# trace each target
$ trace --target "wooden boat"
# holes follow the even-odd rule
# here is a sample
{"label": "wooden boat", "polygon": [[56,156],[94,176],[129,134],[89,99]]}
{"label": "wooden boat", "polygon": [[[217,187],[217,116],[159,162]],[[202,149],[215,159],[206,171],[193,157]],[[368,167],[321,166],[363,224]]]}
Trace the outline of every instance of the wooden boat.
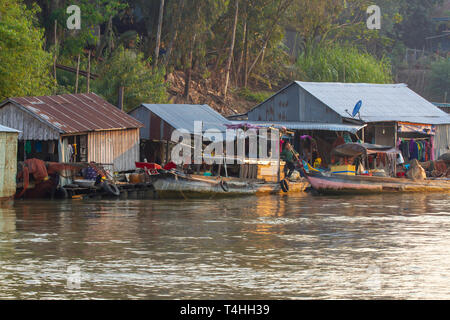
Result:
{"label": "wooden boat", "polygon": [[187,198],[185,199],[198,198],[227,197],[247,195],[255,194],[255,190],[250,183],[243,181],[227,181],[224,179],[219,179],[201,176],[190,175],[172,171],[163,171],[159,170],[159,174],[151,176],[151,181],[160,199],[161,198]]}
{"label": "wooden boat", "polygon": [[318,172],[311,172],[305,174],[310,184],[316,191],[322,194],[358,194],[394,192],[450,192],[450,180],[433,180],[429,179],[421,181],[414,181],[409,179],[401,178],[366,176],[354,176],[334,174],[329,174]]}
{"label": "wooden boat", "polygon": [[[316,170],[309,167],[305,169],[305,164],[301,159],[297,158],[302,171],[314,190],[321,194],[333,194],[337,195],[344,194],[358,194],[394,192],[450,192],[450,179],[438,179],[412,180],[404,178],[383,177],[359,175],[350,175],[327,173]],[[398,152],[395,148],[363,143],[348,143],[335,148],[334,153],[346,156],[359,156],[363,154],[378,153],[376,152],[394,153]]]}
{"label": "wooden boat", "polygon": [[252,180],[228,177],[220,177],[193,175],[179,172],[175,170],[164,170],[158,165],[147,163],[136,163],[137,168],[144,169],[148,176],[159,198],[186,198],[184,199],[197,198],[234,197],[239,196],[260,195],[269,194],[302,192],[310,185],[305,179],[295,182],[288,182],[288,190],[283,190],[281,183],[272,182],[272,183],[261,180]]}
{"label": "wooden boat", "polygon": [[[160,198],[183,198],[187,199],[198,198],[210,198],[231,197],[257,195],[285,193],[282,189],[280,183],[269,183],[258,180],[248,180],[235,178],[215,177],[208,177],[196,175],[191,175],[179,173],[171,171],[166,171],[159,174],[151,176],[152,184]],[[297,182],[290,182],[288,193],[303,192],[309,184],[305,179]]]}

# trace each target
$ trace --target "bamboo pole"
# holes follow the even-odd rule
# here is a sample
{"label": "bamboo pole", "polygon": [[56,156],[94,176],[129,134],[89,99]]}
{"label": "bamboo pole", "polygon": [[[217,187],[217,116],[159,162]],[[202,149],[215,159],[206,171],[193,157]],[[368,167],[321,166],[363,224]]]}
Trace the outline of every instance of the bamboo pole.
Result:
{"label": "bamboo pole", "polygon": [[78,93],[79,76],[80,60],[80,54],[78,54],[77,64],[76,77],[75,89],[75,93]]}

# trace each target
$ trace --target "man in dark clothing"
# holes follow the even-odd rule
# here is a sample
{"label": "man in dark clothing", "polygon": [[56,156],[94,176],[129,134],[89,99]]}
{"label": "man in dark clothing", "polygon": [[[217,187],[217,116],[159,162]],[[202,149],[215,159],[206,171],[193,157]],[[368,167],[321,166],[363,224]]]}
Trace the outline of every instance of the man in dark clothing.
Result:
{"label": "man in dark clothing", "polygon": [[298,156],[298,153],[294,150],[289,142],[286,142],[285,147],[283,151],[280,155],[280,156],[286,163],[285,167],[284,168],[284,173],[286,178],[290,178],[292,174],[295,169],[295,165],[294,162]]}

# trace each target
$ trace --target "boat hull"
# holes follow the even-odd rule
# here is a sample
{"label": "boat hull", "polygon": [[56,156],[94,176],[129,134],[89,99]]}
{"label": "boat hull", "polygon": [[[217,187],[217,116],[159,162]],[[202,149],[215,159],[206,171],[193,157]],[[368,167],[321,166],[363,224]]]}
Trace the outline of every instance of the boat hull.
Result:
{"label": "boat hull", "polygon": [[[205,198],[214,198],[233,197],[255,195],[278,194],[283,192],[279,183],[265,183],[249,181],[240,179],[226,178],[219,180],[217,177],[185,176],[173,173],[163,173],[151,177],[153,185],[157,193],[159,198],[182,198],[186,199]],[[310,185],[305,179],[304,181],[294,182],[289,183],[289,193],[302,192]],[[226,192],[220,184],[221,180],[226,183]]]}
{"label": "boat hull", "polygon": [[307,178],[313,188],[321,194],[360,194],[381,193],[404,192],[450,192],[450,181],[446,180],[435,180],[415,181],[406,179],[375,177],[356,176],[334,175],[332,174],[328,176],[320,174],[310,173]]}

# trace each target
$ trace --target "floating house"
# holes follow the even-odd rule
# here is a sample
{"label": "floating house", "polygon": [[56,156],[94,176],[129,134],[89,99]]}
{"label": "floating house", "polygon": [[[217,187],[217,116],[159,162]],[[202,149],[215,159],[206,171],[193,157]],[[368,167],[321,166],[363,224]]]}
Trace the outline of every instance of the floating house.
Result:
{"label": "floating house", "polygon": [[17,161],[16,155],[17,153],[17,144],[19,132],[18,130],[13,129],[0,125],[0,201],[11,198],[15,194],[16,190],[16,183]]}
{"label": "floating house", "polygon": [[147,159],[148,162],[163,163],[167,163],[170,158],[170,144],[172,132],[177,129],[184,129],[193,135],[194,133],[194,122],[198,121],[202,122],[202,131],[210,129],[215,129],[225,133],[227,124],[231,124],[231,122],[207,105],[169,104],[143,104],[128,113],[130,115],[145,125],[140,130],[140,136],[142,140],[141,147],[141,160]]}
{"label": "floating house", "polygon": [[[437,158],[442,154],[450,151],[450,116],[446,113],[411,90],[404,84],[373,84],[351,83],[316,83],[295,81],[265,101],[256,106],[247,113],[248,120],[252,123],[277,123],[291,129],[300,130],[326,130],[354,132],[355,128],[344,126],[368,124],[357,137],[361,140],[378,145],[398,146],[401,142],[418,141],[423,141],[431,147],[427,149],[427,159]],[[360,109],[354,109],[360,100]]]}
{"label": "floating house", "polygon": [[94,93],[87,94],[66,94],[54,96],[26,97],[10,98],[0,103],[0,124],[19,130],[18,157],[19,162],[31,158],[36,158],[46,161],[73,162],[95,162],[101,164],[114,171],[126,171],[135,169],[135,162],[139,160],[139,130],[143,125],[137,120],[123,112]]}
{"label": "floating house", "polygon": [[433,102],[433,104],[443,111],[449,114],[450,114],[450,103],[437,103]]}

